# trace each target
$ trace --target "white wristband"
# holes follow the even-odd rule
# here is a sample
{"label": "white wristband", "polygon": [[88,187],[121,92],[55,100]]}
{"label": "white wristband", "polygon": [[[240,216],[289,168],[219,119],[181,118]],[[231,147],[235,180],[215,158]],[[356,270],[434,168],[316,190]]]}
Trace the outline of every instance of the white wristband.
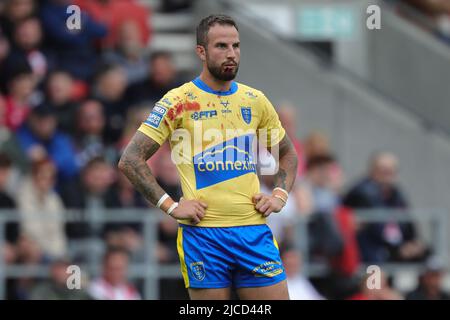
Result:
{"label": "white wristband", "polygon": [[283,188],[277,187],[272,190],[279,190],[286,194],[287,198],[289,195],[289,193],[285,190]]}
{"label": "white wristband", "polygon": [[160,208],[160,207],[165,200],[170,197],[167,193],[163,195],[159,200],[156,206],[159,208]]}
{"label": "white wristband", "polygon": [[167,214],[170,216],[172,216],[172,213],[175,208],[178,207],[179,203],[178,205],[178,202],[174,202],[176,203],[173,203],[167,211]]}

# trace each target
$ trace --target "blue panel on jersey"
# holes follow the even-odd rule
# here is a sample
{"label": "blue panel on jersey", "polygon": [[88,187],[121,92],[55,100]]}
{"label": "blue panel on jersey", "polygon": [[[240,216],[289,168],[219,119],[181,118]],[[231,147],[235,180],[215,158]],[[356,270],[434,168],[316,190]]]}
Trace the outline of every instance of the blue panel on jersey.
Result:
{"label": "blue panel on jersey", "polygon": [[215,184],[253,172],[256,173],[255,157],[253,144],[255,136],[254,134],[249,134],[230,139],[207,149],[198,154],[193,157],[194,168],[196,179],[196,186],[198,190]]}

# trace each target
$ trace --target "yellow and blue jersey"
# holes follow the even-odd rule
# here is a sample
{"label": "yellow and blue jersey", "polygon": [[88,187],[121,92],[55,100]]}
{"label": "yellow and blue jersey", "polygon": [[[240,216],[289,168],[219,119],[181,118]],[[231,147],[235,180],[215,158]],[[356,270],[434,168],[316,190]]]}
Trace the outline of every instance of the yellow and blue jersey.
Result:
{"label": "yellow and blue jersey", "polygon": [[[172,157],[177,157],[176,165],[180,178],[184,198],[200,200],[208,204],[205,216],[197,226],[202,227],[226,227],[265,224],[266,220],[254,207],[252,197],[261,191],[256,171],[256,138],[263,139],[267,145],[275,145],[286,135],[273,106],[262,92],[237,82],[232,82],[229,91],[215,91],[208,87],[200,78],[196,79],[170,91],[156,103],[147,120],[138,129],[161,145],[168,139],[172,150]],[[189,220],[178,221],[183,224],[190,224]]]}

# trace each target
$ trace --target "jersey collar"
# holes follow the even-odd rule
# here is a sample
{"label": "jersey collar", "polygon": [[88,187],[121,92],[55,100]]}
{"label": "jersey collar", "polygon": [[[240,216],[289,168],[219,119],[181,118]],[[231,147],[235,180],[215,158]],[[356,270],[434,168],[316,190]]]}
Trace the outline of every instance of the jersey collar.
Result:
{"label": "jersey collar", "polygon": [[197,86],[197,87],[206,92],[217,95],[222,96],[227,96],[233,94],[238,90],[238,86],[236,82],[232,81],[230,88],[228,91],[216,91],[211,88],[204,82],[199,78],[201,77],[198,77],[191,81]]}

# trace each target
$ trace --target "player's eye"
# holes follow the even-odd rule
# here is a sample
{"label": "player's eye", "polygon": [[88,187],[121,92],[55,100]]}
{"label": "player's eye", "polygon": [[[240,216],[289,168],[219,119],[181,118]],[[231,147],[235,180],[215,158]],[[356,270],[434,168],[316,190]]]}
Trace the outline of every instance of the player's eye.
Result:
{"label": "player's eye", "polygon": [[240,47],[240,43],[236,43],[232,45],[234,46],[232,47],[236,48],[239,48]]}
{"label": "player's eye", "polygon": [[215,46],[221,49],[223,49],[227,48],[227,45],[224,43],[219,43]]}

